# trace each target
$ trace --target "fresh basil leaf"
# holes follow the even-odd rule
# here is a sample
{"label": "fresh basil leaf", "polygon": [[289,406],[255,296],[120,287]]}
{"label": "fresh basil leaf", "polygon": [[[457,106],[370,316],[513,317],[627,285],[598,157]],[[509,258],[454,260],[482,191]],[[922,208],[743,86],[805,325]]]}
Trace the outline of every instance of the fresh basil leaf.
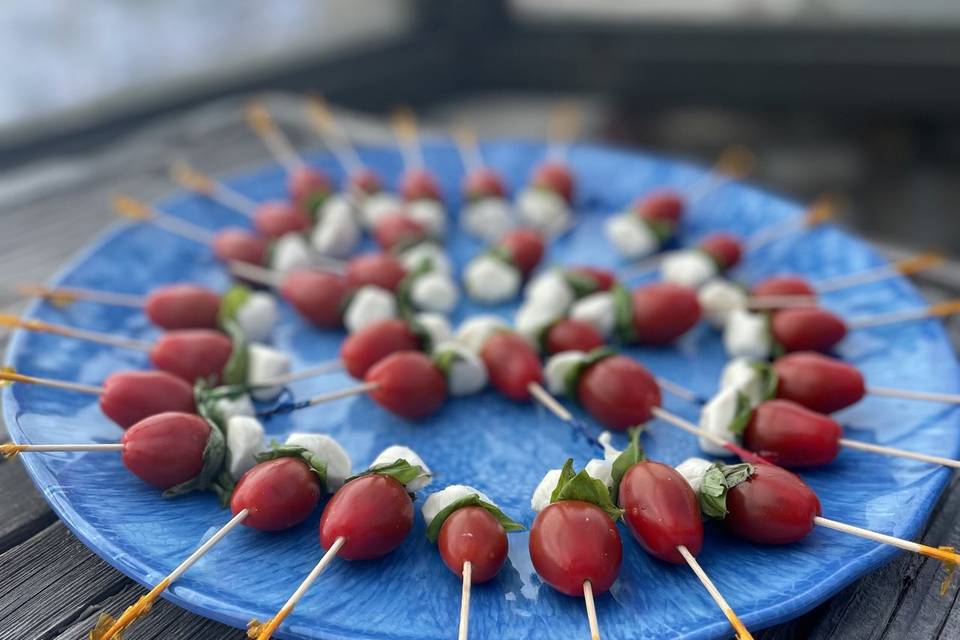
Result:
{"label": "fresh basil leaf", "polygon": [[305,204],[306,208],[306,212],[311,219],[312,225],[316,225],[319,219],[320,210],[323,205],[329,196],[329,192],[323,189],[319,189],[310,193],[307,198]]}
{"label": "fresh basil leaf", "polygon": [[218,312],[218,325],[225,330],[228,323],[235,322],[239,310],[247,301],[251,294],[251,289],[245,285],[239,284],[231,286],[222,296]]}
{"label": "fresh basil leaf", "polygon": [[753,414],[753,408],[749,399],[746,395],[738,391],[737,396],[737,405],[735,415],[730,425],[729,430],[738,437],[742,436]]}
{"label": "fresh basil leaf", "polygon": [[361,473],[347,479],[347,482],[364,476],[376,474],[388,476],[392,478],[405,487],[415,479],[430,476],[418,465],[412,465],[403,459],[399,459],[391,463],[385,463],[373,466]]}
{"label": "fresh basil leaf", "polygon": [[222,382],[227,385],[236,385],[245,383],[247,379],[249,360],[248,346],[245,334],[236,322],[230,321],[225,325],[224,329],[231,339],[232,345],[231,355],[226,364],[221,375]]}
{"label": "fresh basil leaf", "polygon": [[614,461],[611,468],[612,484],[610,492],[614,502],[618,503],[619,489],[621,481],[627,470],[636,464],[645,460],[645,452],[640,439],[641,430],[638,428],[634,428],[629,431],[630,444]]}
{"label": "fresh basil leaf", "polygon": [[661,246],[675,235],[675,225],[669,221],[652,219],[640,217],[640,221],[645,224],[648,228],[657,238]]}
{"label": "fresh basil leaf", "polygon": [[432,262],[428,259],[424,259],[402,279],[397,287],[396,294],[398,310],[398,314],[400,317],[411,321],[415,314],[415,307],[412,300],[412,288],[415,281],[420,276],[433,270]]}
{"label": "fresh basil leaf", "polygon": [[421,322],[417,320],[416,315],[411,315],[406,321],[409,327],[416,337],[420,346],[420,350],[425,353],[432,353],[434,347],[431,334],[425,328]]}
{"label": "fresh basil leaf", "polygon": [[776,397],[779,383],[779,377],[775,369],[772,364],[765,362],[757,362],[752,364],[758,375],[760,380],[761,400],[769,400]]}
{"label": "fresh basil leaf", "polygon": [[525,529],[522,525],[514,521],[494,504],[481,500],[477,494],[471,494],[452,503],[438,513],[428,525],[426,535],[430,543],[436,543],[443,525],[447,518],[458,509],[471,506],[478,506],[488,511],[501,525],[507,533]]}
{"label": "fresh basil leaf", "polygon": [[287,457],[299,458],[306,462],[312,471],[317,475],[320,480],[322,488],[326,491],[327,465],[326,461],[322,459],[314,453],[302,446],[281,444],[275,441],[270,443],[270,449],[260,453],[255,456],[255,460],[259,463],[271,460]]}
{"label": "fresh basil leaf", "polygon": [[727,487],[724,474],[719,465],[716,463],[707,468],[704,474],[698,496],[701,510],[703,514],[710,518],[722,519],[727,515],[726,502]]}
{"label": "fresh basil leaf", "polygon": [[194,478],[169,488],[161,494],[163,498],[171,498],[186,494],[196,490],[206,490],[212,486],[224,467],[226,449],[225,438],[219,427],[208,419],[210,428],[207,442],[203,454],[203,463],[200,473]]}
{"label": "fresh basil leaf", "polygon": [[563,275],[567,283],[574,292],[575,297],[578,299],[586,296],[598,291],[599,287],[597,280],[588,274],[571,271],[564,271]]}
{"label": "fresh basil leaf", "polygon": [[560,477],[556,486],[551,494],[550,501],[552,503],[556,501],[562,487],[576,475],[573,464],[573,458],[568,458],[561,469]]}
{"label": "fresh basil leaf", "polygon": [[622,515],[623,511],[613,503],[609,490],[605,483],[590,476],[586,470],[582,470],[562,486],[560,486],[556,496],[551,502],[556,502],[572,500],[592,503],[604,510],[615,523]]}
{"label": "fresh basil leaf", "polygon": [[445,378],[449,379],[450,371],[460,356],[455,349],[446,349],[433,354],[432,358],[437,368],[441,370]]}
{"label": "fresh basil leaf", "polygon": [[722,465],[722,470],[724,474],[725,482],[728,489],[732,489],[739,484],[749,479],[755,472],[755,466],[749,463],[740,463],[731,465]]}
{"label": "fresh basil leaf", "polygon": [[578,400],[577,389],[580,378],[587,369],[605,358],[615,355],[616,352],[608,347],[599,347],[586,354],[585,358],[570,369],[567,373],[564,379],[564,386],[566,395],[575,400]]}
{"label": "fresh basil leaf", "polygon": [[629,291],[622,285],[618,281],[611,289],[614,304],[615,316],[615,324],[614,333],[618,340],[625,344],[631,344],[637,342],[637,337],[633,319],[633,302]]}

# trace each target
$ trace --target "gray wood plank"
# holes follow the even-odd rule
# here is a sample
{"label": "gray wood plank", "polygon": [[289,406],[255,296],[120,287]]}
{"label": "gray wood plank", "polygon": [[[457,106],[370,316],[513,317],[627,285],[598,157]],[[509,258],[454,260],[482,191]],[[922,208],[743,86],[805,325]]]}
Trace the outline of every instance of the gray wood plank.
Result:
{"label": "gray wood plank", "polygon": [[3,498],[0,510],[0,553],[24,541],[48,526],[57,519],[35,487],[18,460],[0,461],[0,483]]}

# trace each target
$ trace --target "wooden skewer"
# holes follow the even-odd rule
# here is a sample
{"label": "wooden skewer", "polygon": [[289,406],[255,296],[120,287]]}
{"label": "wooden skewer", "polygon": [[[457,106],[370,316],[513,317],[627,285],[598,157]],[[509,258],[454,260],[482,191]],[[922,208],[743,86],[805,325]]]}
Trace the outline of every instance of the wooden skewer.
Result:
{"label": "wooden skewer", "polygon": [[316,395],[303,402],[303,406],[313,406],[345,398],[370,392],[378,387],[377,383],[370,382],[368,383],[362,383],[354,386],[339,390]]}
{"label": "wooden skewer", "polygon": [[653,407],[651,411],[654,416],[697,437],[702,437],[712,443],[729,451],[733,454],[745,460],[763,460],[762,457],[746,450],[736,444],[717,435],[702,429],[696,425],[660,407]]}
{"label": "wooden skewer", "polygon": [[465,561],[462,570],[462,592],[461,599],[460,618],[458,632],[458,640],[467,640],[469,635],[469,624],[470,602],[472,575],[472,563],[469,561]]}
{"label": "wooden skewer", "polygon": [[461,125],[453,129],[453,138],[466,171],[470,173],[482,170],[486,165],[478,144],[476,132],[471,128],[465,125]]}
{"label": "wooden skewer", "polygon": [[11,457],[24,453],[45,453],[68,452],[118,452],[123,450],[124,446],[122,443],[92,444],[23,444],[8,443],[4,444],[0,444],[0,456],[7,458]]}
{"label": "wooden skewer", "polygon": [[8,314],[0,314],[0,327],[17,328],[43,333],[63,336],[116,347],[149,353],[153,347],[152,343],[135,339],[44,322],[39,320],[24,319]]}
{"label": "wooden skewer", "polygon": [[258,202],[206,174],[200,172],[184,161],[179,161],[170,166],[170,177],[173,182],[184,188],[204,196],[227,208],[237,212],[249,218],[254,216],[259,205]]}
{"label": "wooden skewer", "polygon": [[572,422],[573,418],[572,414],[551,394],[540,384],[536,382],[530,382],[527,387],[530,394],[557,417],[563,421],[568,422]]}
{"label": "wooden skewer", "polygon": [[752,173],[755,167],[755,156],[746,146],[735,144],[725,148],[721,153],[711,169],[686,189],[686,200],[691,204],[703,199],[708,194],[728,182],[742,180]]}
{"label": "wooden skewer", "polygon": [[251,264],[238,261],[230,261],[227,266],[229,272],[234,276],[275,289],[280,287],[283,281],[284,275],[282,272]]}
{"label": "wooden skewer", "polygon": [[790,308],[805,308],[818,306],[818,300],[815,296],[797,295],[762,295],[748,298],[747,303],[747,308],[754,310],[764,310]]}
{"label": "wooden skewer", "polygon": [[162,593],[238,525],[242,523],[249,513],[249,509],[243,509],[234,516],[152,589],[131,606],[127,608],[119,618],[114,621],[108,616],[103,616],[98,624],[98,628],[112,622],[104,632],[98,632],[96,628],[90,635],[90,640],[112,640],[124,632],[133,622],[149,613],[153,604]]}
{"label": "wooden skewer", "polygon": [[47,387],[95,395],[101,395],[105,392],[105,388],[101,386],[83,384],[75,382],[43,378],[21,374],[11,370],[0,370],[0,382],[34,384]]}
{"label": "wooden skewer", "polygon": [[814,524],[838,531],[896,547],[903,550],[920,554],[954,566],[960,565],[960,557],[952,547],[934,547],[884,534],[876,532],[856,526],[819,516],[815,516]]}
{"label": "wooden skewer", "polygon": [[53,287],[36,283],[25,283],[17,286],[17,290],[20,295],[27,297],[37,297],[45,299],[57,305],[67,305],[79,301],[86,301],[114,306],[118,306],[141,309],[145,306],[146,300],[144,296],[85,288],[64,286]]}
{"label": "wooden skewer", "polygon": [[582,109],[579,104],[573,101],[562,101],[554,106],[551,111],[548,123],[547,138],[548,144],[547,157],[555,161],[561,161],[565,158],[571,144],[580,134],[582,126],[583,114]]}
{"label": "wooden skewer", "polygon": [[304,161],[287,137],[276,123],[267,109],[261,102],[255,101],[248,106],[246,113],[247,123],[263,142],[273,157],[284,166],[287,172],[292,172],[304,166]]}
{"label": "wooden skewer", "polygon": [[594,599],[591,581],[585,580],[583,586],[583,592],[591,640],[600,640],[600,634]]}
{"label": "wooden skewer", "polygon": [[931,392],[917,391],[884,387],[869,386],[866,390],[867,394],[886,397],[892,397],[905,399],[953,404],[960,404],[960,394],[955,394]]}
{"label": "wooden skewer", "polygon": [[824,194],[817,199],[804,214],[789,221],[778,222],[762,228],[748,236],[745,242],[745,250],[750,251],[755,251],[776,241],[827,221],[834,216],[839,206],[838,198],[830,194]]}
{"label": "wooden skewer", "polygon": [[753,640],[753,636],[747,629],[708,576],[694,556],[685,545],[678,545],[677,549],[703,585],[718,606],[727,618],[736,633],[737,640]]}
{"label": "wooden skewer", "polygon": [[846,321],[847,329],[859,329],[876,327],[931,318],[942,317],[960,313],[960,299],[953,299],[925,307],[903,310],[882,314],[873,314],[850,319]]}
{"label": "wooden skewer", "polygon": [[392,126],[407,170],[420,170],[425,164],[419,142],[419,136],[415,116],[409,107],[403,106],[395,109],[391,117]]}
{"label": "wooden skewer", "polygon": [[173,216],[161,212],[147,204],[124,195],[118,195],[113,198],[112,203],[114,211],[119,215],[129,219],[148,223],[174,234],[204,245],[211,245],[214,239],[214,233],[207,229]]}
{"label": "wooden skewer", "polygon": [[362,160],[343,129],[334,118],[324,98],[317,96],[313,96],[307,99],[306,107],[308,119],[313,128],[323,139],[327,146],[341,165],[347,174],[355,173],[365,168]]}
{"label": "wooden skewer", "polygon": [[339,551],[346,542],[346,538],[342,536],[337,538],[331,546],[324,554],[320,560],[283,606],[273,618],[262,624],[252,620],[248,627],[248,636],[260,640],[269,640],[283,621],[292,611],[310,587],[336,556]]}
{"label": "wooden skewer", "polygon": [[830,278],[814,283],[815,290],[819,293],[826,293],[892,278],[903,275],[912,275],[943,264],[945,258],[941,255],[933,252],[929,252],[910,257],[889,264],[863,270],[849,274]]}

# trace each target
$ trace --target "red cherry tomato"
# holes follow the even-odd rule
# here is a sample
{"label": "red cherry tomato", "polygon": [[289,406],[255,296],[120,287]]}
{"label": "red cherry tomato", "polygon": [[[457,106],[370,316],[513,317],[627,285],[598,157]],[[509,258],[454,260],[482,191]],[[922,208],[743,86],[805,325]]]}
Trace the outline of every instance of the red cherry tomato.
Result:
{"label": "red cherry tomato", "polygon": [[847,329],[844,321],[834,314],[820,308],[796,308],[777,311],[772,316],[771,328],[773,336],[786,352],[805,351],[828,351],[845,337]]}
{"label": "red cherry tomato", "polygon": [[332,184],[329,177],[321,171],[302,165],[290,173],[287,179],[287,187],[290,198],[296,208],[304,212],[310,213],[310,207],[317,197],[329,195],[332,190]]}
{"label": "red cherry tomato", "polygon": [[525,277],[537,267],[541,260],[545,250],[543,234],[533,229],[521,228],[506,233],[500,241],[499,246],[504,249],[514,263]]}
{"label": "red cherry tomato", "polygon": [[367,285],[373,285],[388,291],[396,291],[397,287],[407,274],[406,268],[395,256],[384,252],[379,252],[356,256],[348,262],[345,275],[349,286],[354,289]]}
{"label": "red cherry tomato", "polygon": [[304,270],[291,272],[284,277],[280,289],[280,295],[295,308],[300,315],[316,327],[331,329],[339,327],[341,323],[341,312],[350,290],[346,280],[343,276],[326,272]]}
{"label": "red cherry tomato", "polygon": [[399,191],[403,199],[410,201],[421,199],[425,199],[442,200],[442,194],[439,185],[433,175],[425,170],[424,169],[408,171],[402,178]]}
{"label": "red cherry tomato", "polygon": [[218,316],[221,300],[218,294],[198,285],[186,284],[177,284],[159,288],[147,297],[144,311],[152,323],[161,328],[168,330],[202,328],[218,328]]}
{"label": "red cherry tomato", "polygon": [[725,233],[714,233],[705,238],[700,244],[700,249],[710,255],[720,265],[721,271],[729,270],[734,267],[740,262],[742,255],[742,249],[740,241],[733,235]]}
{"label": "red cherry tomato", "polygon": [[378,385],[368,393],[372,399],[392,413],[411,420],[423,418],[436,412],[444,403],[447,393],[447,387],[444,375],[431,358],[422,353],[414,351],[400,351],[392,354],[381,360],[370,368],[365,375],[364,381]]}
{"label": "red cherry tomato", "polygon": [[597,291],[607,291],[611,289],[616,282],[616,276],[611,271],[591,266],[573,266],[566,270],[571,274],[592,279],[596,285]]}
{"label": "red cherry tomato", "polygon": [[309,216],[301,210],[287,202],[274,201],[262,203],[258,206],[253,215],[254,225],[258,233],[268,238],[275,239],[289,233],[300,233],[309,229],[311,222]]}
{"label": "red cherry tomato", "polygon": [[622,543],[615,524],[603,510],[591,503],[580,501],[561,501],[549,505],[539,513],[530,530],[529,551],[535,569],[543,581],[562,593],[572,596],[583,596],[583,583],[589,579],[594,595],[605,593],[617,578],[622,558]]}
{"label": "red cherry tomato", "polygon": [[624,356],[609,356],[587,368],[582,374],[577,384],[577,399],[592,416],[603,425],[613,429],[622,430],[645,423],[652,417],[651,408],[661,405],[661,396],[659,387],[650,372],[640,364]]}
{"label": "red cherry tomato", "polygon": [[462,577],[462,571],[465,561],[471,561],[471,584],[487,582],[497,575],[506,559],[508,550],[507,536],[501,524],[486,509],[476,506],[471,506],[458,509],[447,518],[441,528],[437,542],[440,554],[447,567],[456,575]]}
{"label": "red cherry tomato", "polygon": [[377,223],[374,229],[374,236],[379,246],[385,251],[390,251],[402,243],[409,242],[429,237],[429,232],[425,226],[405,213],[393,213],[384,216]]}
{"label": "red cherry tomato", "polygon": [[747,449],[774,463],[790,468],[820,466],[833,461],[839,452],[842,429],[836,422],[827,416],[817,413],[788,400],[767,400],[756,407],[743,434],[744,444]]}
{"label": "red cherry tomato", "polygon": [[761,281],[752,287],[751,292],[752,296],[758,297],[765,296],[781,296],[785,295],[816,296],[816,291],[810,283],[805,279],[798,276],[783,275],[781,276],[774,276]]}
{"label": "red cherry tomato", "polygon": [[99,403],[102,413],[125,429],[147,417],[166,412],[195,413],[195,400],[192,386],[182,379],[164,371],[128,371],[111,374],[104,382],[104,392],[100,395]]}
{"label": "red cherry tomato", "polygon": [[349,183],[349,188],[354,191],[358,191],[364,194],[374,194],[382,190],[382,184],[378,175],[370,169],[362,168],[350,174]]}
{"label": "red cherry tomato", "polygon": [[236,261],[261,266],[265,263],[268,243],[266,239],[255,235],[243,229],[235,228],[228,228],[217,233],[214,238],[212,246],[215,256],[222,262]]}
{"label": "red cherry tomato", "polygon": [[502,180],[496,172],[489,168],[480,168],[467,174],[464,180],[462,188],[465,199],[477,199],[487,197],[493,197],[502,198],[506,196],[506,189]]}
{"label": "red cherry tomato", "polygon": [[399,547],[412,528],[414,512],[413,504],[404,487],[395,480],[383,475],[373,474],[358,478],[347,483],[331,498],[324,510],[319,525],[321,547],[329,549],[340,536],[346,539],[338,555],[348,560],[362,560],[382,557]]}
{"label": "red cherry tomato", "polygon": [[548,330],[545,337],[545,350],[551,355],[565,351],[579,351],[588,352],[604,345],[605,341],[603,335],[592,325],[584,321],[572,319],[561,319],[552,325]]}
{"label": "red cherry tomato", "polygon": [[632,292],[633,322],[638,344],[661,345],[671,343],[695,326],[700,321],[701,309],[695,291],[686,287],[670,283],[655,283],[639,287]]}
{"label": "red cherry tomato", "polygon": [[189,329],[166,332],[156,341],[150,352],[150,360],[156,368],[173,374],[192,384],[199,378],[218,380],[232,352],[232,341],[225,335],[217,331],[206,329]]}
{"label": "red cherry tomato", "polygon": [[530,398],[529,385],[535,382],[539,384],[542,380],[542,371],[538,354],[528,342],[518,334],[510,332],[499,332],[489,337],[483,346],[480,355],[488,371],[491,383],[500,393],[513,400],[524,401]]}
{"label": "red cherry tomato", "polygon": [[685,200],[681,194],[667,190],[652,193],[640,199],[634,204],[633,209],[641,218],[654,222],[661,222],[676,225],[681,221],[685,207]]}
{"label": "red cherry tomato", "polygon": [[417,351],[421,349],[420,341],[407,322],[399,319],[387,319],[367,326],[347,337],[341,345],[340,356],[346,370],[353,378],[362,379],[370,368],[391,354],[403,351]]}
{"label": "red cherry tomato", "polygon": [[619,503],[624,512],[624,520],[629,530],[646,551],[661,560],[677,564],[684,564],[685,560],[676,547],[683,544],[693,555],[697,555],[702,547],[703,539],[703,529],[698,498],[684,478],[674,468],[658,462],[644,461],[630,467],[622,478],[619,490]]}
{"label": "red cherry tomato", "polygon": [[203,466],[203,456],[210,434],[210,425],[206,420],[195,414],[167,412],[148,417],[135,424],[125,431],[121,441],[123,446],[122,461],[131,472],[145,482],[161,490],[165,490],[194,478],[200,474]]}
{"label": "red cherry tomato", "polygon": [[847,407],[861,400],[866,392],[864,378],[858,370],[848,363],[813,352],[798,352],[778,358],[773,365],[778,377],[777,397],[790,400],[820,413],[829,414]]}
{"label": "red cherry tomato", "polygon": [[814,526],[814,517],[821,515],[821,506],[815,493],[796,475],[778,466],[763,463],[755,465],[755,473],[747,480],[729,490],[727,498],[728,513],[724,523],[733,534],[750,541],[763,544],[787,544],[801,540],[808,535]]}
{"label": "red cherry tomato", "polygon": [[531,183],[536,187],[549,190],[556,193],[569,203],[573,201],[574,187],[574,177],[568,166],[564,163],[550,161],[540,164],[535,170]]}
{"label": "red cherry tomato", "polygon": [[231,500],[231,510],[234,515],[247,508],[250,512],[243,521],[243,525],[262,531],[278,531],[292,527],[304,521],[316,508],[322,492],[319,478],[302,459],[291,457],[283,457],[259,463],[244,474],[235,487]]}

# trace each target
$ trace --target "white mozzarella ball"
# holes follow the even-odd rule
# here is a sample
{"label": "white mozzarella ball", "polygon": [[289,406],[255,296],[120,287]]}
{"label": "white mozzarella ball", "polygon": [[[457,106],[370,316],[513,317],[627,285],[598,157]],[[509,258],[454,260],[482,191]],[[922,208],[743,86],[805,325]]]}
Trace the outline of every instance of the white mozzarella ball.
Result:
{"label": "white mozzarella ball", "polygon": [[720,386],[722,389],[731,388],[737,389],[749,399],[752,407],[758,405],[762,400],[761,376],[755,367],[753,361],[747,358],[733,358],[724,368],[721,374]]}
{"label": "white mozzarella ball", "polygon": [[608,337],[612,335],[616,326],[616,311],[614,297],[610,292],[600,291],[586,296],[574,303],[570,310],[570,318],[589,324],[604,336]]}
{"label": "white mozzarella ball", "polygon": [[[277,377],[291,372],[292,362],[290,356],[283,352],[263,344],[251,343],[248,347],[248,361],[247,384],[252,385],[257,385],[268,383]],[[254,389],[250,392],[254,399],[263,401],[272,399],[278,396],[283,390],[283,385],[279,385]]]}
{"label": "white mozzarella ball", "polygon": [[550,308],[558,315],[565,314],[575,299],[575,292],[566,279],[562,271],[558,269],[551,269],[530,281],[525,290],[524,295],[526,301],[534,302],[541,307]]}
{"label": "white mozzarella ball", "polygon": [[729,356],[734,357],[744,357],[759,360],[768,359],[772,353],[773,343],[767,316],[742,310],[737,310],[729,315],[723,334],[723,344]]}
{"label": "white mozzarella ball", "polygon": [[718,329],[724,328],[732,312],[736,310],[743,310],[747,308],[748,298],[747,293],[739,286],[723,278],[713,278],[701,287],[698,293],[698,300],[706,318],[711,325]]}
{"label": "white mozzarella ball", "polygon": [[500,304],[514,299],[518,294],[522,279],[522,274],[516,267],[496,257],[484,254],[472,259],[464,271],[464,284],[468,294],[472,299],[485,304]]}
{"label": "white mozzarella ball", "polygon": [[460,397],[477,393],[486,387],[488,380],[488,374],[485,364],[478,355],[464,346],[454,342],[448,342],[437,345],[434,352],[437,356],[452,352],[453,356],[447,372],[447,381],[448,393],[452,396]]}
{"label": "white mozzarella ball", "polygon": [[[731,442],[736,440],[736,436],[730,429],[737,414],[738,404],[738,390],[734,388],[728,388],[720,391],[703,406],[700,417],[699,426],[705,431],[721,438],[725,441]],[[714,455],[730,455],[729,451],[702,436],[699,439],[700,448],[707,453]]]}
{"label": "white mozzarella ball", "polygon": [[698,289],[717,274],[717,265],[705,252],[694,249],[688,249],[673,252],[665,256],[661,263],[661,274],[664,281],[695,289]]}
{"label": "white mozzarella ball", "polygon": [[437,313],[429,312],[422,312],[414,315],[414,321],[428,336],[430,344],[435,346],[448,341],[452,336],[452,328],[446,316]]}
{"label": "white mozzarella ball", "polygon": [[706,471],[714,464],[706,459],[696,457],[692,457],[685,460],[674,468],[689,484],[695,493],[699,493],[701,488]]}
{"label": "white mozzarella ball", "polygon": [[547,472],[534,491],[531,500],[531,507],[534,512],[538,513],[549,505],[551,496],[560,479],[561,469],[553,469]]}
{"label": "white mozzarella ball", "polygon": [[271,254],[271,269],[280,272],[285,272],[310,266],[312,258],[310,248],[305,238],[300,233],[287,233],[276,240],[272,247]]}
{"label": "white mozzarella ball", "polygon": [[267,292],[253,291],[236,311],[235,320],[248,339],[254,342],[262,342],[267,340],[270,336],[274,327],[279,319],[279,311],[277,302],[275,297]]}
{"label": "white mozzarella ball", "polygon": [[344,325],[350,333],[354,333],[370,325],[380,321],[396,317],[397,313],[397,306],[395,297],[391,292],[373,285],[365,285],[357,290],[350,300],[344,313]]}
{"label": "white mozzarella ball", "polygon": [[549,237],[559,235],[569,226],[572,216],[570,209],[565,200],[557,194],[549,190],[533,188],[528,188],[517,197],[517,208],[520,218],[527,224],[539,230]]}
{"label": "white mozzarella ball", "polygon": [[288,436],[285,444],[304,448],[326,463],[326,487],[329,492],[333,493],[343,485],[346,479],[352,475],[352,463],[349,455],[343,447],[334,439],[328,435],[308,433],[293,433]]}
{"label": "white mozzarella ball", "polygon": [[650,227],[633,212],[626,212],[614,216],[608,219],[605,225],[605,232],[609,241],[621,256],[631,260],[635,260],[649,256],[657,252],[660,247],[660,240]]}
{"label": "white mozzarella ball", "polygon": [[327,199],[322,206],[318,222],[312,231],[311,240],[313,246],[320,254],[337,258],[348,258],[354,251],[362,238],[362,231],[357,222],[354,206],[348,198],[340,195],[334,195]]}
{"label": "white mozzarella ball", "polygon": [[481,501],[494,504],[487,495],[472,487],[465,485],[450,485],[441,490],[431,494],[427,497],[421,509],[425,523],[429,526],[440,512],[456,502],[470,496],[474,495],[478,496]]}
{"label": "white mozzarella ball", "polygon": [[228,472],[233,479],[237,480],[256,464],[255,456],[264,450],[265,433],[263,426],[256,418],[248,416],[233,416],[226,422],[226,446],[229,457]]}
{"label": "white mozzarella ball", "polygon": [[427,241],[428,242],[420,242],[402,252],[399,256],[400,261],[406,269],[410,272],[414,271],[421,267],[424,263],[429,264],[432,270],[444,273],[452,273],[452,266],[450,260],[443,248],[436,243]]}
{"label": "white mozzarella ball", "polygon": [[566,391],[566,381],[571,371],[587,360],[587,354],[581,351],[564,351],[551,356],[544,365],[543,374],[548,389],[552,395],[564,395]]}
{"label": "white mozzarella ball", "polygon": [[487,341],[494,333],[510,329],[509,325],[500,317],[491,315],[476,315],[466,320],[458,327],[455,337],[455,341],[474,353],[479,354]]}
{"label": "white mozzarella ball", "polygon": [[585,467],[586,473],[593,478],[599,480],[605,484],[608,488],[612,488],[613,484],[612,473],[612,461],[605,459],[591,459]]}
{"label": "white mozzarella ball", "polygon": [[215,411],[222,421],[227,422],[233,417],[238,416],[245,416],[252,417],[256,415],[256,410],[248,394],[244,393],[232,398],[224,397],[216,400],[214,406]]}
{"label": "white mozzarella ball", "polygon": [[374,470],[380,466],[387,466],[394,463],[398,460],[402,459],[412,466],[419,466],[422,470],[424,475],[415,479],[406,485],[406,489],[411,492],[415,492],[429,485],[432,480],[432,473],[430,469],[424,462],[418,454],[408,447],[400,445],[391,445],[382,451],[374,460],[368,469]]}
{"label": "white mozzarella ball", "polygon": [[446,314],[452,312],[459,300],[459,290],[456,284],[448,274],[436,271],[430,271],[419,276],[413,281],[410,291],[411,299],[414,305],[420,309]]}
{"label": "white mozzarella ball", "polygon": [[533,346],[539,349],[540,337],[547,328],[563,316],[549,307],[543,307],[538,304],[528,302],[521,306],[514,317],[514,325],[516,332],[526,339]]}
{"label": "white mozzarella ball", "polygon": [[506,199],[495,197],[487,197],[467,203],[461,211],[460,221],[463,228],[471,235],[492,244],[496,242],[504,235],[516,227],[516,219],[510,203]]}
{"label": "white mozzarella ball", "polygon": [[361,205],[361,219],[364,227],[370,230],[376,227],[379,221],[385,217],[392,214],[403,212],[405,208],[403,201],[391,194],[382,191],[371,195],[365,198]]}
{"label": "white mozzarella ball", "polygon": [[439,237],[445,235],[447,214],[443,204],[433,199],[420,199],[407,203],[407,211],[410,217],[422,225],[432,236]]}

